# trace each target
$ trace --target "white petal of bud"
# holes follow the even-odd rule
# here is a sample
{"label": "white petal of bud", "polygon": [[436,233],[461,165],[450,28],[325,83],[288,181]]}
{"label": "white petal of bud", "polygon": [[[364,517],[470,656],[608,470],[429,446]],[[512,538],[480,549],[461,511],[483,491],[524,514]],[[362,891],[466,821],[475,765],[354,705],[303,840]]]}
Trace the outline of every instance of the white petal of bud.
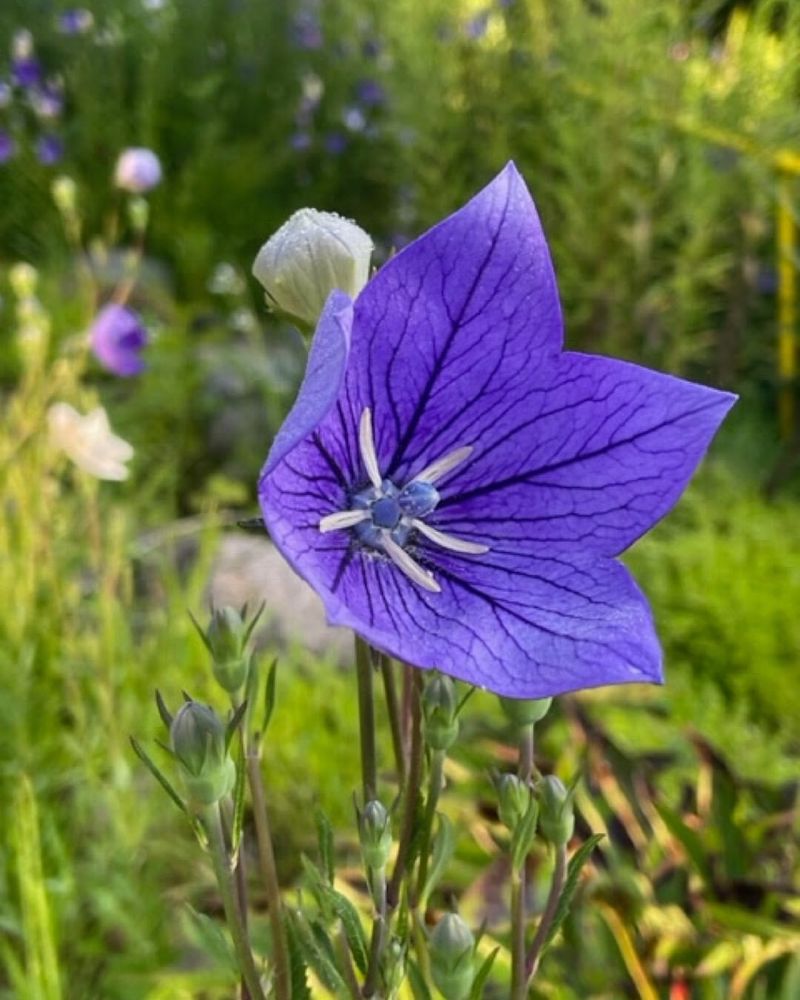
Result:
{"label": "white petal of bud", "polygon": [[368,282],[373,244],[368,234],[353,222],[334,214],[303,208],[294,214],[260,249],[253,266],[253,274],[266,290],[269,302],[276,310],[311,326],[315,326],[329,294],[337,288],[354,299]]}

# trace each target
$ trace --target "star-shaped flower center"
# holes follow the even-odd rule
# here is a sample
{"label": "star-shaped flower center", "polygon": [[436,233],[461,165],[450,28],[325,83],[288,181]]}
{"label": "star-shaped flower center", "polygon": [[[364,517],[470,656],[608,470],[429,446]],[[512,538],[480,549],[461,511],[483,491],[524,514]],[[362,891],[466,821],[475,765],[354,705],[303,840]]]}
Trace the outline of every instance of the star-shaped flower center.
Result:
{"label": "star-shaped flower center", "polygon": [[351,530],[356,541],[369,549],[384,553],[405,575],[424,589],[439,593],[441,588],[431,572],[422,566],[408,551],[416,532],[445,549],[464,554],[480,555],[489,551],[489,546],[464,540],[440,531],[426,523],[424,518],[434,511],[440,500],[440,495],[435,485],[465,461],[473,451],[471,445],[455,449],[427,466],[400,488],[380,472],[374,440],[371,411],[367,407],[362,414],[359,427],[359,442],[361,458],[371,485],[352,494],[350,498],[350,509],[330,514],[320,519],[319,530],[323,533],[340,530]]}

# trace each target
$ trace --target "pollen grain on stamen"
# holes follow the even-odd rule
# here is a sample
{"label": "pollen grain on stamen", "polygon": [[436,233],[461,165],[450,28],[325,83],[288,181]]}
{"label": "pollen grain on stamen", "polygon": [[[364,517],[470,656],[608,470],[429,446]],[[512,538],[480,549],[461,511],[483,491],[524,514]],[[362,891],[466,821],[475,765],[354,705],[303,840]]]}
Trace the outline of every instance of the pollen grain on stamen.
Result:
{"label": "pollen grain on stamen", "polygon": [[369,510],[361,510],[352,510],[337,512],[324,516],[319,523],[318,528],[321,533],[326,533],[334,531],[348,529],[370,518]]}
{"label": "pollen grain on stamen", "polygon": [[464,462],[474,451],[474,446],[463,446],[450,452],[428,465],[417,475],[413,477],[413,481],[420,482],[435,483],[443,478]]}
{"label": "pollen grain on stamen", "polygon": [[359,426],[359,444],[362,460],[372,485],[377,489],[381,487],[382,480],[375,447],[371,412],[370,408],[365,408],[362,413]]}
{"label": "pollen grain on stamen", "polygon": [[468,541],[438,530],[418,519],[413,519],[411,523],[414,528],[431,541],[443,548],[457,553],[478,555],[487,553],[491,549],[488,545]]}
{"label": "pollen grain on stamen", "polygon": [[388,532],[384,532],[382,540],[382,544],[385,552],[396,566],[412,581],[430,592],[437,593],[441,592],[441,587],[430,572],[426,570],[418,563],[399,545],[392,539]]}

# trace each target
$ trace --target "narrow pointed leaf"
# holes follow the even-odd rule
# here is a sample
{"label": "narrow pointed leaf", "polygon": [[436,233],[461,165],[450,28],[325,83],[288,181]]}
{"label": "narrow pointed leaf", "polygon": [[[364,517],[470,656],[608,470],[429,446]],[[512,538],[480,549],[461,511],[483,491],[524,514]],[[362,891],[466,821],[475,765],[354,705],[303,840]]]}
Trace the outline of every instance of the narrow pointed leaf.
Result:
{"label": "narrow pointed leaf", "polygon": [[598,833],[590,836],[575,853],[569,861],[567,875],[553,922],[544,943],[545,947],[554,939],[567,916],[579,882],[580,872],[597,844],[602,840],[604,835]]}
{"label": "narrow pointed leaf", "polygon": [[408,974],[408,978],[414,1000],[433,1000],[432,995],[416,962],[410,959],[407,966]]}
{"label": "narrow pointed leaf", "polygon": [[420,896],[420,907],[424,911],[427,900],[435,888],[452,857],[455,849],[455,834],[452,823],[447,816],[441,813],[437,813],[438,824],[432,847],[432,856],[428,874]]}
{"label": "narrow pointed leaf", "polygon": [[[187,609],[187,612],[196,630],[208,652],[213,656],[213,651],[205,631],[199,623],[192,612]],[[192,700],[188,697],[184,691],[184,697],[188,700]]]}
{"label": "narrow pointed leaf", "polygon": [[208,916],[198,911],[187,902],[186,906],[200,938],[204,951],[215,958],[218,964],[237,975],[239,967],[230,942],[219,923]]}
{"label": "narrow pointed leaf", "polygon": [[539,803],[532,795],[525,814],[514,832],[511,843],[511,862],[514,870],[521,868],[532,846],[536,833],[539,811]]}
{"label": "narrow pointed leaf", "polygon": [[273,659],[267,674],[265,689],[264,708],[264,713],[260,732],[262,735],[266,732],[274,710],[276,695],[276,683],[277,659]]}
{"label": "narrow pointed leaf", "polygon": [[496,957],[500,949],[497,946],[486,958],[483,962],[475,978],[470,994],[469,1000],[482,1000],[484,993],[484,987],[490,974]]}
{"label": "narrow pointed leaf", "polygon": [[[262,602],[255,614],[248,624],[244,636],[244,643],[249,642],[254,630],[260,619],[266,607],[266,601],[262,601]],[[243,620],[246,616],[246,610],[247,606],[245,604],[242,614]]]}
{"label": "narrow pointed leaf", "polygon": [[167,729],[169,730],[173,720],[173,716],[169,711],[161,695],[160,691],[156,690],[155,694],[155,698],[159,714]]}
{"label": "narrow pointed leaf", "polygon": [[172,785],[155,764],[143,748],[135,738],[130,737],[130,742],[135,753],[153,775],[174,803],[184,814],[188,815],[187,809],[184,803]]}
{"label": "narrow pointed leaf", "polygon": [[329,889],[329,897],[332,905],[342,924],[353,959],[360,972],[366,974],[368,963],[368,946],[366,936],[357,910],[348,898],[341,893],[334,889]]}
{"label": "narrow pointed leaf", "polygon": [[266,533],[266,528],[264,520],[262,517],[252,517],[254,518],[249,518],[237,520],[237,526],[241,529],[247,532],[257,534],[262,534]]}
{"label": "narrow pointed leaf", "polygon": [[243,701],[236,709],[228,722],[226,728],[225,745],[227,751],[230,747],[231,742],[247,710],[247,703]]}
{"label": "narrow pointed leaf", "polygon": [[291,991],[292,1000],[312,1000],[307,980],[307,966],[304,960],[298,934],[293,921],[287,913],[284,923],[286,932],[289,955]]}
{"label": "narrow pointed leaf", "polygon": [[[328,949],[320,946],[317,936],[304,915],[299,911],[293,911],[292,920],[297,936],[297,942],[305,963],[313,970],[324,986],[338,995],[347,995],[347,988],[345,982],[331,958]],[[329,951],[333,952],[332,945]]]}
{"label": "narrow pointed leaf", "polygon": [[333,885],[335,872],[334,837],[333,829],[327,816],[321,808],[316,808],[315,813],[315,821],[317,832],[320,861],[321,867],[329,885]]}

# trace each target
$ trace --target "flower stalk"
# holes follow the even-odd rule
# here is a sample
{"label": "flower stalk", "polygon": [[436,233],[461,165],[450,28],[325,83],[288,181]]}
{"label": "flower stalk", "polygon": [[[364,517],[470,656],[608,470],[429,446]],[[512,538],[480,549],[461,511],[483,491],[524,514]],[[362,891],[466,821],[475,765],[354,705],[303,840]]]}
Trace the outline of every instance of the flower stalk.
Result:
{"label": "flower stalk", "polygon": [[386,702],[399,785],[401,789],[405,785],[406,763],[401,715],[401,709],[398,696],[394,666],[391,658],[384,654],[380,654],[380,666],[383,682]]}
{"label": "flower stalk", "polygon": [[266,1000],[262,988],[238,905],[237,896],[228,851],[226,847],[219,802],[203,809],[202,822],[207,836],[214,870],[222,899],[224,910],[242,975],[248,991],[252,1000]]}
{"label": "flower stalk", "polygon": [[525,960],[526,988],[528,983],[535,977],[549,932],[555,918],[560,897],[563,890],[567,871],[567,851],[566,842],[556,846],[555,865],[551,886],[545,908],[532,943]]}
{"label": "flower stalk", "polygon": [[[511,959],[512,963],[511,990],[511,1000],[526,1000],[528,977],[526,973],[526,943],[525,939],[526,921],[526,884],[527,878],[526,865],[527,857],[523,857],[521,864],[511,875]],[[531,722],[521,728],[519,743],[518,766],[518,778],[527,784],[531,781],[534,759],[534,731],[535,723]]]}
{"label": "flower stalk", "polygon": [[274,854],[269,820],[260,767],[261,757],[257,747],[249,746],[246,755],[248,782],[250,787],[260,869],[267,898],[273,950],[273,960],[275,971],[275,993],[277,1000],[291,1000],[290,972],[288,950],[282,917],[283,913],[282,901]]}
{"label": "flower stalk", "polygon": [[446,750],[434,750],[431,757],[430,770],[427,795],[420,838],[420,855],[416,883],[416,887],[412,900],[412,906],[416,907],[424,890],[428,872],[432,831],[438,803],[444,779],[444,763],[446,755]]}
{"label": "flower stalk", "polygon": [[422,677],[413,667],[405,666],[406,680],[411,692],[411,730],[409,764],[404,799],[400,839],[397,856],[387,892],[387,902],[390,912],[394,910],[400,898],[400,890],[404,880],[416,821],[418,792],[422,776],[423,762],[422,711],[421,699]]}

